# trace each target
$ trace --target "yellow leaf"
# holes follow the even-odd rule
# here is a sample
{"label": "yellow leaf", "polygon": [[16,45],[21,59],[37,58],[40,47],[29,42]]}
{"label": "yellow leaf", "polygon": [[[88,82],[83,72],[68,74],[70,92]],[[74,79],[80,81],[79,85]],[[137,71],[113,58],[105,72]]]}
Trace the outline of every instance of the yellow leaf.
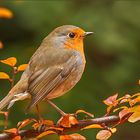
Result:
{"label": "yellow leaf", "polygon": [[0,62],[1,62],[10,66],[14,67],[17,62],[17,59],[15,57],[11,57],[9,58],[8,58],[4,60],[0,60]]}
{"label": "yellow leaf", "polygon": [[0,18],[8,18],[8,19],[13,17],[13,14],[9,9],[5,8],[0,8]]}
{"label": "yellow leaf", "polygon": [[81,130],[88,129],[99,128],[103,128],[101,125],[97,124],[93,124],[88,126],[87,126],[81,129]]}
{"label": "yellow leaf", "polygon": [[76,114],[83,113],[91,117],[94,117],[94,115],[90,113],[85,111],[86,110],[77,110],[75,114],[78,115]]}
{"label": "yellow leaf", "polygon": [[18,65],[17,71],[23,71],[27,68],[28,64],[23,64],[19,66]]}
{"label": "yellow leaf", "polygon": [[60,140],[85,140],[87,139],[83,136],[77,133],[73,133],[75,134],[67,135],[60,135]]}
{"label": "yellow leaf", "polygon": [[111,132],[114,133],[118,130],[115,128],[110,128]]}
{"label": "yellow leaf", "polygon": [[140,113],[138,112],[133,113],[129,118],[128,121],[132,123],[134,123],[139,120],[140,120]]}
{"label": "yellow leaf", "polygon": [[102,130],[98,132],[96,136],[96,139],[101,140],[105,140],[109,139],[112,134],[111,133],[109,130]]}
{"label": "yellow leaf", "polygon": [[38,139],[43,137],[47,135],[53,134],[57,134],[56,133],[55,131],[46,131],[42,133],[35,138],[39,138]]}
{"label": "yellow leaf", "polygon": [[0,72],[0,79],[10,79],[9,75],[4,72]]}
{"label": "yellow leaf", "polygon": [[3,44],[0,40],[0,49],[2,49],[3,48]]}
{"label": "yellow leaf", "polygon": [[140,105],[136,105],[138,106],[135,106],[131,108],[129,108],[130,112],[135,112],[129,117],[128,121],[133,123],[139,120],[140,120]]}

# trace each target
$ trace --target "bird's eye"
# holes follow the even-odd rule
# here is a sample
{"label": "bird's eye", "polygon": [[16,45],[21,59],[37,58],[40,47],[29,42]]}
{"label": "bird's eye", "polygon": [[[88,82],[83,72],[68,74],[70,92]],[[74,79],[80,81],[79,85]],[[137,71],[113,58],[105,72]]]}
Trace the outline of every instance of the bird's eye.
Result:
{"label": "bird's eye", "polygon": [[74,38],[75,37],[75,33],[72,32],[67,35],[71,38]]}

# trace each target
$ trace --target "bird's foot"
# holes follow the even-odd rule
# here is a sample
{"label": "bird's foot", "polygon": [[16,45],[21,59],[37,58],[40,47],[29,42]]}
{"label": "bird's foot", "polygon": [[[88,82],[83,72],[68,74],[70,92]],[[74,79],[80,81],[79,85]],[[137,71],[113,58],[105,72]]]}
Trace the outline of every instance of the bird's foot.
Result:
{"label": "bird's foot", "polygon": [[61,109],[48,99],[47,98],[47,102],[57,111],[63,116],[66,116],[67,114],[61,110]]}

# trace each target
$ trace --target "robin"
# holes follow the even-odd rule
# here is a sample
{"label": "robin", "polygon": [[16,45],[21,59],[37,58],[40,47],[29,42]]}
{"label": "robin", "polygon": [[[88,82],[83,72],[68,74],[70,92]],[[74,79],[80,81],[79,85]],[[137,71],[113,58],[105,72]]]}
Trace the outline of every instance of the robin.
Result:
{"label": "robin", "polygon": [[51,99],[59,97],[63,95],[73,88],[80,79],[83,73],[85,66],[86,62],[84,53],[83,44],[83,39],[87,36],[93,33],[91,32],[86,32],[82,29],[78,27],[71,25],[65,25],[58,27],[51,32],[42,42],[40,46],[33,55],[30,60],[26,69],[23,73],[18,83],[13,87],[5,98],[0,101],[0,110],[1,110],[6,106],[8,105],[8,110],[16,101],[21,100],[28,98],[30,99],[30,102],[26,110],[28,112],[32,107],[37,106],[39,102],[43,100],[47,100],[53,107],[63,115],[64,115],[64,111],[63,113],[52,101],[51,103]]}

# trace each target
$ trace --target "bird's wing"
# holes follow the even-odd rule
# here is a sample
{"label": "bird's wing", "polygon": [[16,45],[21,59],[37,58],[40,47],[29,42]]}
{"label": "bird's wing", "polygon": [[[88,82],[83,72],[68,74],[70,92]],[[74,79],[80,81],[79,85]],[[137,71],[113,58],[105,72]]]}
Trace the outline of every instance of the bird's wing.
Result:
{"label": "bird's wing", "polygon": [[39,70],[36,72],[34,72],[30,78],[29,82],[29,86],[28,89],[32,96],[31,102],[30,103],[28,107],[27,106],[27,111],[38,103],[46,97],[49,93],[60,85],[63,81],[67,79],[67,78],[70,74],[76,68],[77,56],[73,55],[63,65],[59,66],[55,65],[56,66],[52,66],[44,70],[44,69]]}

